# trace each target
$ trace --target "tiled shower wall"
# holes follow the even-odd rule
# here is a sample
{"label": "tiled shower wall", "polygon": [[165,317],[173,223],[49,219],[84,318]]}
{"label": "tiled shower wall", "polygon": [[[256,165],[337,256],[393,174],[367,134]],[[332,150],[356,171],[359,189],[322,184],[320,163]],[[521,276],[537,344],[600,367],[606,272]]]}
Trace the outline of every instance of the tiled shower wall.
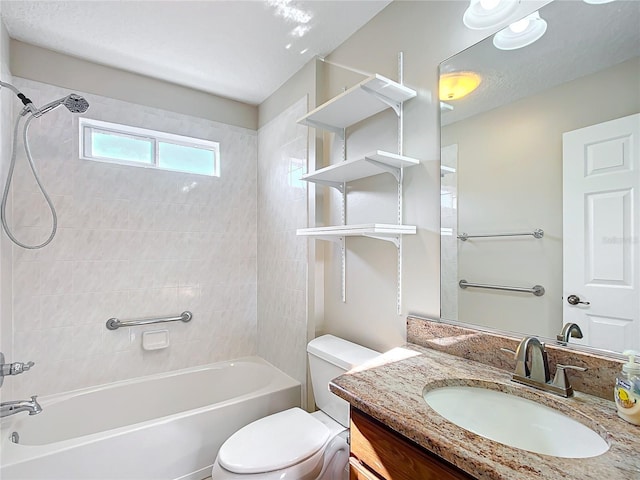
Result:
{"label": "tiled shower wall", "polygon": [[258,177],[258,349],[260,356],[302,383],[303,405],[306,389],[307,294],[307,238],[296,236],[296,229],[307,227],[306,182],[300,181],[300,176],[306,172],[308,152],[308,129],[295,122],[307,113],[307,97],[294,104],[259,130]]}
{"label": "tiled shower wall", "polygon": [[[12,125],[12,104],[16,96],[7,88],[0,88],[0,186],[4,186],[4,182],[7,171],[11,140]],[[4,235],[0,233],[0,320],[11,315],[11,249],[9,239]],[[0,79],[5,82],[12,82],[9,65],[9,36],[0,15]],[[11,346],[11,330],[0,329],[0,350],[10,359],[12,355]],[[11,382],[5,382],[0,390],[0,400],[12,399]],[[2,9],[2,2],[0,2],[0,14]]]}
{"label": "tiled shower wall", "polygon": [[[53,243],[41,250],[27,250],[13,246],[13,317],[1,320],[13,322],[13,361],[35,360],[36,365],[30,372],[11,379],[16,397],[48,394],[257,353],[256,190],[257,136],[255,131],[84,93],[91,106],[85,117],[218,141],[221,145],[221,178],[209,177],[87,161],[78,158],[78,118],[61,107],[31,123],[30,146],[42,178],[58,210],[59,230]],[[19,157],[13,184],[14,231],[19,238],[33,243],[46,238],[51,218],[27,168],[24,153]],[[190,323],[175,322],[165,325],[106,330],[105,323],[111,316],[122,319],[179,314],[188,309],[195,315]],[[14,77],[14,83],[38,106],[69,94],[66,89]],[[171,335],[168,349],[145,352],[141,347],[141,332],[167,328]]]}

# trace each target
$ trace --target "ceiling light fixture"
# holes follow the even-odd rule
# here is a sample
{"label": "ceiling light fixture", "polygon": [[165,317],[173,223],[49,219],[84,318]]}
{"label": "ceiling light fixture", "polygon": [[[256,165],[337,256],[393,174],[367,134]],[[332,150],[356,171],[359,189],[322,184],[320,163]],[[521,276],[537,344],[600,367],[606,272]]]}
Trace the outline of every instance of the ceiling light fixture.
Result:
{"label": "ceiling light fixture", "polygon": [[513,23],[506,28],[495,34],[493,41],[495,47],[502,50],[513,50],[525,47],[533,43],[542,37],[547,29],[547,22],[539,16],[539,11],[534,13],[518,21]]}
{"label": "ceiling light fixture", "polygon": [[514,14],[519,4],[519,0],[470,0],[470,5],[466,10],[463,17],[463,22],[466,27],[471,29],[478,30],[491,28],[497,26],[507,20]]}
{"label": "ceiling light fixture", "polygon": [[460,99],[475,90],[481,84],[481,77],[474,72],[465,71],[442,74],[440,77],[439,86],[439,99],[448,101]]}
{"label": "ceiling light fixture", "polygon": [[595,5],[610,3],[616,0],[583,0],[585,3]]}

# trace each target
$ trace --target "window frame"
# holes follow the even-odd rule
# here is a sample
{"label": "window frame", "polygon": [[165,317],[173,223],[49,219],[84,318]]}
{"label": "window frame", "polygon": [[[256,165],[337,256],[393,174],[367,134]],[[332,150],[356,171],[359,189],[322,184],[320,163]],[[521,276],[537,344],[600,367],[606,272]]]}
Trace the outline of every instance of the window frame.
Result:
{"label": "window frame", "polygon": [[[220,177],[220,143],[215,141],[180,135],[122,124],[80,117],[78,122],[79,128],[79,159],[119,165],[140,167],[163,171],[175,172],[212,177]],[[112,157],[94,156],[91,135],[92,131],[111,133],[126,137],[150,141],[152,150],[152,163],[146,163],[124,160]],[[214,158],[213,173],[201,173],[184,170],[160,167],[160,153],[159,143],[165,143],[185,147],[197,148],[213,152]]]}

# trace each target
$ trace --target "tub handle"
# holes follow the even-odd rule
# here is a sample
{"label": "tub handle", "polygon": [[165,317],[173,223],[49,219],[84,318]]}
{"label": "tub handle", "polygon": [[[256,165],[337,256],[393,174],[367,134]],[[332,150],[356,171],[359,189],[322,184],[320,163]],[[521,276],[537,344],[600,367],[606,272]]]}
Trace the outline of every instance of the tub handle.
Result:
{"label": "tub handle", "polygon": [[147,318],[122,321],[116,318],[111,318],[105,323],[108,330],[116,330],[121,327],[135,326],[171,322],[175,321],[190,322],[194,315],[189,311],[185,311],[178,316],[154,318]]}

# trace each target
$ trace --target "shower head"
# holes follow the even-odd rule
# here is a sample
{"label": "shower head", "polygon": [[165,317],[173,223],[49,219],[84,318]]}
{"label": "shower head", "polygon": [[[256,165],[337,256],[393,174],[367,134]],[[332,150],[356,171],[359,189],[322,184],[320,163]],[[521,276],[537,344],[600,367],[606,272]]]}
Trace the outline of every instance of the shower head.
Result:
{"label": "shower head", "polygon": [[75,94],[70,94],[65,98],[63,103],[66,108],[72,113],[84,113],[89,108],[89,104],[87,100],[83,97],[79,95]]}
{"label": "shower head", "polygon": [[84,113],[89,108],[89,104],[86,99],[79,95],[75,94],[72,94],[50,103],[39,109],[34,114],[34,116],[38,117],[56,108],[61,105],[63,105],[72,113]]}

